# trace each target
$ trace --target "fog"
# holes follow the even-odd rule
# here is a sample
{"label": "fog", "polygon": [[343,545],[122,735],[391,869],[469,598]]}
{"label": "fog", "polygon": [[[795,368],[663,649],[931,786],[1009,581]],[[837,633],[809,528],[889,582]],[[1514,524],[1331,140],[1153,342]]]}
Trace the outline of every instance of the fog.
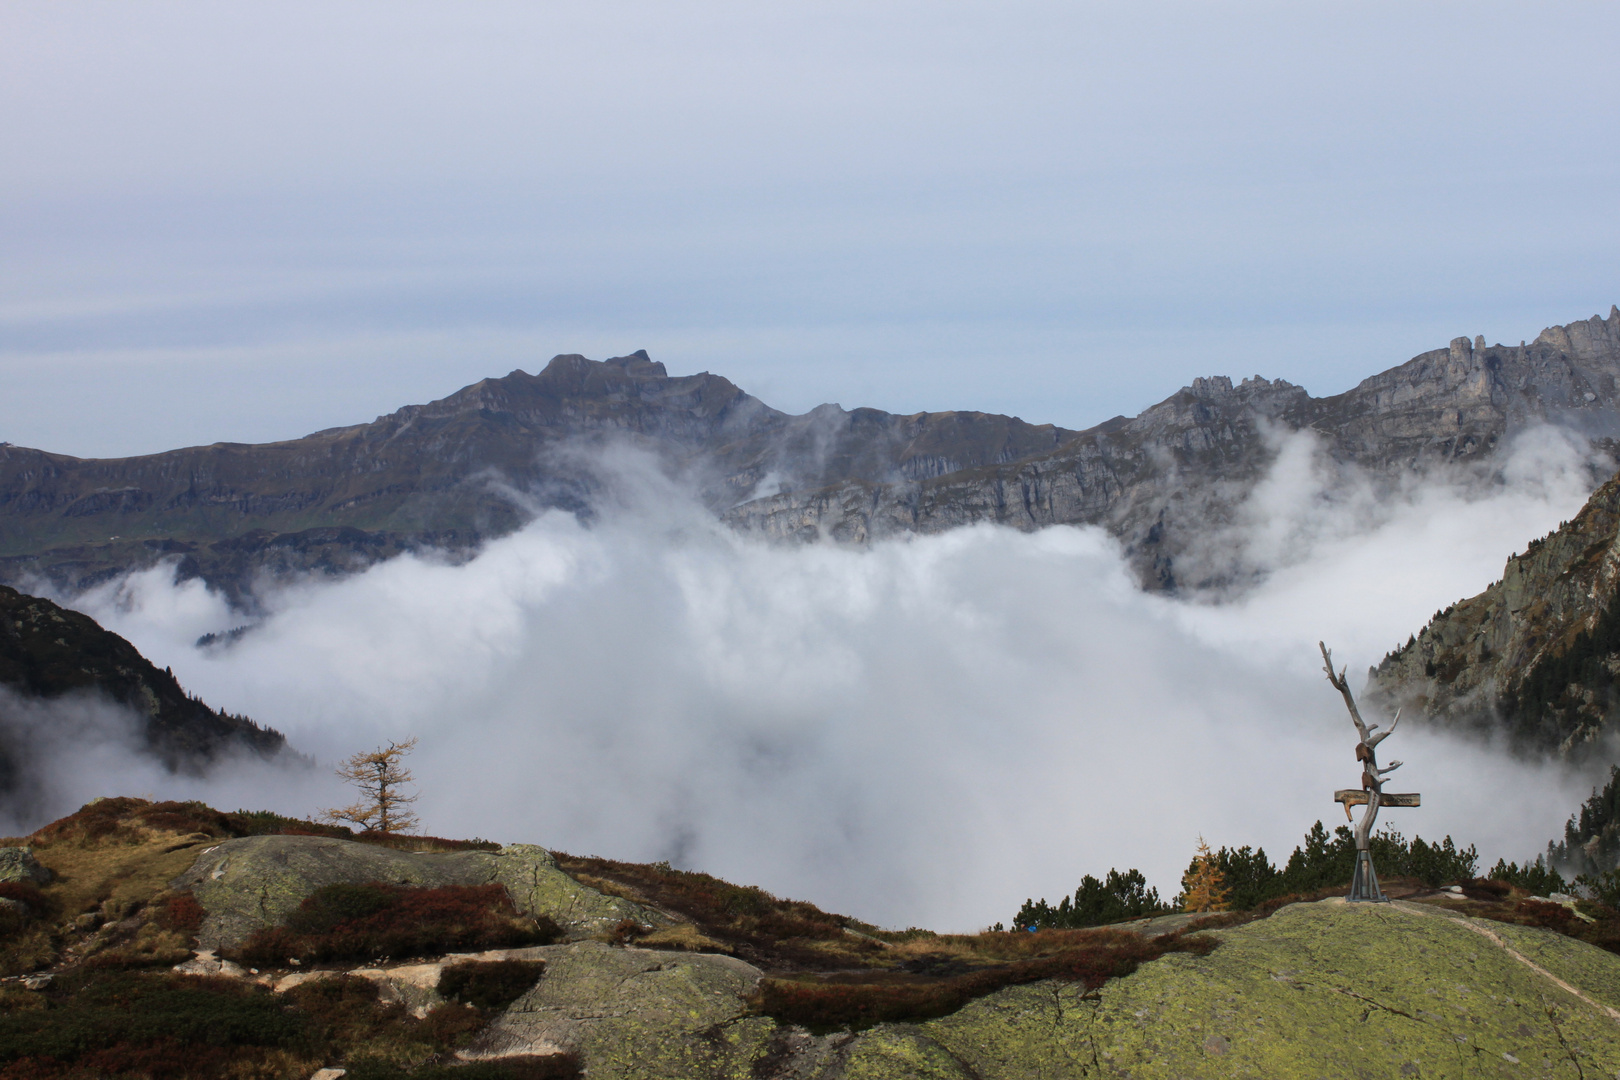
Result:
{"label": "fog", "polygon": [[250,754],[214,761],[205,776],[173,773],[144,751],[140,722],[130,711],[96,695],[81,693],[50,700],[21,696],[0,686],[0,833],[0,837],[20,837],[98,797],[124,795],[157,799],[203,799],[217,804],[229,802],[225,809],[286,807],[303,813],[329,785],[294,755],[283,755],[272,763]]}
{"label": "fog", "polygon": [[[307,814],[344,797],[325,765],[386,740],[420,736],[414,766],[424,830],[698,868],[888,925],[968,929],[1010,918],[1025,897],[1072,892],[1082,874],[1138,866],[1168,898],[1201,835],[1214,845],[1261,845],[1280,862],[1314,821],[1336,822],[1331,792],[1356,780],[1353,728],[1320,670],[1319,637],[1358,675],[1443,606],[1495,580],[1507,555],[1577,512],[1588,491],[1587,464],[1575,443],[1543,430],[1521,439],[1488,489],[1430,481],[1377,501],[1364,479],[1326,468],[1307,436],[1283,439],[1277,465],[1220,541],[1247,558],[1259,584],[1224,603],[1169,599],[1140,592],[1113,539],[1093,528],[1055,527],[1030,534],[988,525],[855,547],[771,544],[727,530],[647,460],[623,450],[602,459],[611,497],[591,526],[551,511],[464,563],[405,556],[343,580],[313,580],[264,591],[265,615],[231,645],[198,649],[196,638],[241,623],[220,597],[160,566],[74,600],[208,701],[279,728],[324,766],[293,787],[245,786],[240,771],[211,785],[127,772],[119,754],[74,763],[78,792],[195,794],[227,809],[251,803]],[[1395,788],[1423,793],[1423,808],[1387,814],[1405,833],[1478,843],[1483,861],[1534,856],[1588,789],[1590,778],[1533,766],[1405,724],[1387,747],[1405,762]]]}

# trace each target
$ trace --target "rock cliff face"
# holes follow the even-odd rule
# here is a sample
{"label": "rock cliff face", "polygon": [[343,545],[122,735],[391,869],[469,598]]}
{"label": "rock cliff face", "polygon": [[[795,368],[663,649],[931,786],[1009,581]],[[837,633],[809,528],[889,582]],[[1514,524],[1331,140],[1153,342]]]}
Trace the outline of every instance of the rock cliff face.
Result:
{"label": "rock cliff face", "polygon": [[1608,618],[1620,581],[1620,478],[1605,482],[1574,519],[1507,560],[1502,578],[1479,595],[1461,601],[1440,613],[1405,645],[1390,653],[1369,675],[1368,701],[1389,708],[1401,705],[1413,717],[1450,726],[1509,735],[1524,749],[1566,756],[1582,754],[1598,747],[1620,713],[1613,676],[1620,668],[1620,643]]}
{"label": "rock cliff face", "polygon": [[1331,458],[1391,479],[1415,468],[1485,462],[1512,432],[1540,421],[1559,423],[1603,442],[1620,434],[1620,308],[1608,317],[1546,330],[1530,345],[1503,346],[1462,338],[1365,381],[1345,394],[1317,400],[1300,387],[1256,377],[1235,385],[1225,377],[1202,379],[1133,419],[1118,418],[1078,434],[1050,451],[908,483],[843,482],[816,490],[794,490],[740,504],[726,515],[740,525],[782,537],[825,532],[855,541],[910,530],[934,531],[983,520],[1029,529],[1057,523],[1101,524],[1122,538],[1150,585],[1195,585],[1221,567],[1203,568],[1190,580],[1177,565],[1198,534],[1223,524],[1272,460],[1277,433],[1305,430],[1318,434]]}
{"label": "rock cliff face", "polygon": [[580,449],[619,439],[643,447],[692,484],[711,508],[738,527],[781,538],[827,536],[858,542],[906,531],[936,531],[985,520],[1027,529],[1058,523],[1099,524],[1121,537],[1149,585],[1194,585],[1222,570],[1190,566],[1184,558],[1195,536],[1227,518],[1273,458],[1277,432],[1313,430],[1333,458],[1387,477],[1430,464],[1485,462],[1513,431],[1539,421],[1559,423],[1600,441],[1620,436],[1620,312],[1548,330],[1528,345],[1503,346],[1462,338],[1323,400],[1281,380],[1202,378],[1135,418],[1116,418],[1082,433],[974,411],[899,415],[826,404],[800,417],[782,414],[711,373],[672,378],[643,352],[598,363],[579,356],[558,356],[537,376],[518,371],[367,423],[267,445],[217,444],[128,459],[90,461],[0,444],[0,575],[14,582],[34,573],[70,589],[167,557],[248,603],[255,573],[340,572],[416,547],[464,551],[518,526],[536,506],[590,513],[602,480]]}
{"label": "rock cliff face", "polygon": [[402,409],[373,423],[319,432],[298,440],[263,445],[217,444],[128,459],[85,460],[0,443],[0,578],[17,582],[37,575],[70,590],[167,558],[178,560],[181,577],[201,577],[247,603],[256,574],[350,571],[414,548],[470,552],[481,540],[516,529],[538,506],[588,513],[602,483],[590,451],[613,440],[651,451],[717,511],[747,499],[759,487],[927,476],[1024,456],[1057,445],[1073,432],[982,413],[896,415],[827,405],[795,418],[771,409],[722,378],[708,373],[675,378],[640,352],[598,363],[576,355],[556,356],[538,376],[518,371],[474,384],[441,401]]}

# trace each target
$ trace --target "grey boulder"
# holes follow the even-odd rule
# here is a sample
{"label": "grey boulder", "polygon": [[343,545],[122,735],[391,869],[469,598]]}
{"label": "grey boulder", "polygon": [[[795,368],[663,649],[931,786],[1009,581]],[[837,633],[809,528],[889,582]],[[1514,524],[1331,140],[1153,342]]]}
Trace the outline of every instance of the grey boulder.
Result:
{"label": "grey boulder", "polygon": [[43,885],[49,882],[52,876],[51,871],[39,863],[28,847],[0,847],[0,882]]}
{"label": "grey boulder", "polygon": [[627,918],[654,927],[675,921],[662,913],[622,898],[607,896],[580,883],[558,869],[550,853],[535,845],[510,845],[497,852],[469,851],[441,853],[405,852],[359,842],[321,837],[276,835],[232,839],[206,849],[172,886],[190,890],[207,913],[197,939],[204,949],[229,949],[241,945],[255,930],[280,924],[304,899],[325,885],[378,882],[413,887],[475,886],[495,883],[504,884],[521,914],[548,916],[562,928],[571,940],[599,935]]}

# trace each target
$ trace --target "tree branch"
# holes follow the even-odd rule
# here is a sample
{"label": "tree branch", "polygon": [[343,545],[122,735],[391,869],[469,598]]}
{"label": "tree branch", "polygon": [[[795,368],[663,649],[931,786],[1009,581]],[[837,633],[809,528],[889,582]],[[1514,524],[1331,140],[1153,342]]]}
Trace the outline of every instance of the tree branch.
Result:
{"label": "tree branch", "polygon": [[1319,640],[1319,647],[1323,657],[1328,680],[1341,694],[1360,736],[1362,742],[1368,744],[1369,749],[1377,743],[1371,740],[1370,733],[1360,714],[1345,676],[1347,670],[1335,673],[1330,650]]}

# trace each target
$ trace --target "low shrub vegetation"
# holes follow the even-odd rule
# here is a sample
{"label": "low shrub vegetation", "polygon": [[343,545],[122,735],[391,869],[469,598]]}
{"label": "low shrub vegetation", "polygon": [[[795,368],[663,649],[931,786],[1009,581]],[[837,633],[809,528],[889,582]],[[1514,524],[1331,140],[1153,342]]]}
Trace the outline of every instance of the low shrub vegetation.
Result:
{"label": "low shrub vegetation", "polygon": [[[588,886],[683,915],[701,928],[703,934],[729,952],[770,971],[791,968],[822,970],[859,965],[861,956],[883,951],[870,926],[825,912],[806,902],[782,899],[756,887],[735,885],[705,873],[673,869],[667,863],[637,864],[553,852],[560,868]],[[631,926],[616,927],[614,934],[623,943],[650,929]]]}
{"label": "low shrub vegetation", "polygon": [[460,840],[422,835],[353,830],[345,826],[288,817],[268,811],[218,811],[199,801],[153,802],[137,798],[121,797],[94,800],[78,811],[37,831],[29,842],[46,846],[68,842],[94,842],[112,839],[136,839],[143,830],[221,839],[263,835],[306,835],[352,840],[408,851],[500,850],[500,844],[480,839]]}
{"label": "low shrub vegetation", "polygon": [[535,986],[543,974],[545,966],[542,961],[502,960],[498,961],[471,961],[446,966],[437,985],[437,992],[448,1000],[459,1001],[483,1010],[502,1010]]}
{"label": "low shrub vegetation", "polygon": [[[211,1080],[224,1077],[305,1077],[328,1064],[346,1068],[350,1076],[411,1080],[446,1077],[454,1050],[467,1044],[493,1013],[463,1002],[444,1006],[420,1020],[411,1017],[401,1004],[380,1001],[376,985],[362,978],[336,977],[306,984],[280,996],[252,983],[160,973],[86,971],[59,978],[47,991],[0,996],[0,1080],[88,1080],[93,1077]],[[554,1057],[455,1068],[457,1080],[537,1080],[578,1076],[574,1060]]]}
{"label": "low shrub vegetation", "polygon": [[1141,963],[1175,951],[1205,955],[1215,947],[1215,939],[1204,935],[1164,935],[1153,939],[1125,931],[1096,930],[1032,935],[989,932],[978,956],[982,960],[994,955],[1002,937],[1022,939],[1016,945],[1045,953],[979,967],[958,959],[959,971],[939,962],[931,966],[935,974],[892,972],[830,977],[768,978],[761,981],[752,1004],[757,1013],[819,1033],[859,1029],[886,1022],[915,1022],[947,1015],[970,1001],[1009,986],[1047,979],[1081,983],[1088,991],[1102,986],[1108,979],[1131,974]]}
{"label": "low shrub vegetation", "polygon": [[561,937],[561,930],[550,919],[519,916],[503,885],[409,888],[383,883],[327,885],[306,898],[281,926],[257,930],[234,955],[242,964],[279,967],[294,958],[304,964],[334,961],[373,961],[475,949],[507,948],[549,944]]}

